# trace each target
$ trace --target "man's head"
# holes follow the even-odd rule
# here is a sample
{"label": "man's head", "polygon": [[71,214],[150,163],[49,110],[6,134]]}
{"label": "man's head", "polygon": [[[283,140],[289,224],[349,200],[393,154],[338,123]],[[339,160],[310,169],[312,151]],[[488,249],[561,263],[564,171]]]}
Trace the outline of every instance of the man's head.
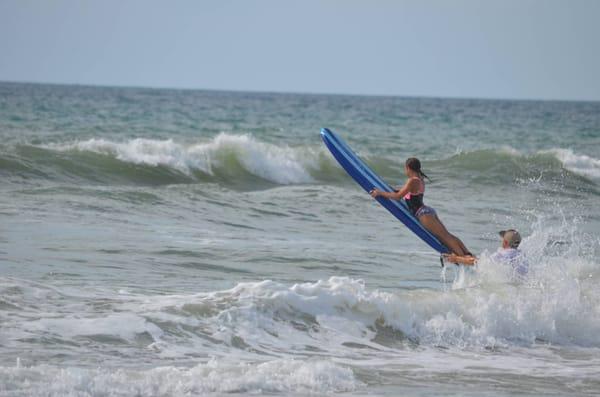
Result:
{"label": "man's head", "polygon": [[502,244],[503,248],[517,248],[521,242],[521,237],[518,231],[511,229],[507,229],[509,230],[500,231],[499,234],[502,238]]}

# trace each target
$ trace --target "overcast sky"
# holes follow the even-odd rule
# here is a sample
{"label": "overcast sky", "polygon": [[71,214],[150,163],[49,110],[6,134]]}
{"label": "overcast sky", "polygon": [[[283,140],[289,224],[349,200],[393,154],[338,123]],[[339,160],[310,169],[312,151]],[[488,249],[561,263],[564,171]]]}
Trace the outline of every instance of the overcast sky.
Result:
{"label": "overcast sky", "polygon": [[500,1],[440,0],[375,0],[365,1],[345,0],[299,1],[271,0],[160,1],[146,0],[0,0],[0,81],[16,81],[237,90],[419,96],[600,100],[600,0],[504,0]]}

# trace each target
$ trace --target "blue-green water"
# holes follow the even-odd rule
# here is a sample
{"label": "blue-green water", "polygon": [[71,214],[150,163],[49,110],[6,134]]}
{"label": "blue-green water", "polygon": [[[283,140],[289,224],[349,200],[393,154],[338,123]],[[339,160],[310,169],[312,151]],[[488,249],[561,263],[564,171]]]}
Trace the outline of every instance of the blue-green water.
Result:
{"label": "blue-green water", "polygon": [[[244,93],[14,84],[0,82],[0,395],[153,395],[254,394],[437,395],[596,395],[600,390],[600,262],[600,103],[471,100]],[[349,179],[320,142],[320,127],[332,128],[392,184],[403,184],[403,160],[417,155],[432,180],[427,187],[426,203],[436,208],[444,224],[482,258],[477,269],[440,268],[438,257]],[[504,270],[485,259],[498,245],[497,230],[515,226],[524,236],[522,247],[532,265],[528,282],[514,285]]]}

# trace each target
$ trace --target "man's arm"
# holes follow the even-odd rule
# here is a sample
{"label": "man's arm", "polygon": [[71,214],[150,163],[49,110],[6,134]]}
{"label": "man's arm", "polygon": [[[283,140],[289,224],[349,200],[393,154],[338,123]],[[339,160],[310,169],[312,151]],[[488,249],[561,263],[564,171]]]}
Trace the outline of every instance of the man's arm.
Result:
{"label": "man's arm", "polygon": [[471,266],[476,264],[478,259],[474,256],[462,256],[454,254],[444,254],[443,256],[446,261],[459,264],[467,265]]}

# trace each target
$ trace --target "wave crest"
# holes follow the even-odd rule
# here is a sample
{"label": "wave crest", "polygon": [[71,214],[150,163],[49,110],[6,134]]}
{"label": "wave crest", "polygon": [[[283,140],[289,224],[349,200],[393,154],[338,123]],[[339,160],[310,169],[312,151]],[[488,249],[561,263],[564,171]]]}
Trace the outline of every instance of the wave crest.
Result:
{"label": "wave crest", "polygon": [[49,145],[45,147],[52,150],[90,152],[111,156],[123,162],[153,166],[167,166],[192,177],[197,170],[210,176],[229,175],[244,172],[277,184],[289,184],[310,183],[314,181],[309,171],[319,156],[318,151],[302,148],[294,148],[287,146],[279,146],[259,141],[248,135],[230,135],[222,133],[206,143],[187,145],[175,142],[171,139],[161,140],[138,138],[123,142],[115,142],[103,139],[95,139],[67,144]]}
{"label": "wave crest", "polygon": [[562,164],[566,169],[577,174],[594,179],[600,179],[600,160],[589,156],[575,153],[570,149],[553,149],[540,153],[549,153],[555,156]]}
{"label": "wave crest", "polygon": [[583,154],[579,154],[570,149],[556,148],[529,153],[520,151],[511,147],[505,146],[494,149],[479,149],[470,151],[460,152],[445,159],[431,161],[433,167],[458,173],[457,178],[465,174],[470,177],[475,177],[482,182],[503,184],[518,178],[541,178],[547,180],[561,180],[570,174],[584,178],[589,182],[596,183],[600,178],[600,160]]}
{"label": "wave crest", "polygon": [[[178,142],[171,139],[162,140],[141,138],[119,141],[97,138],[74,142],[39,145],[23,145],[14,150],[3,150],[0,154],[0,172],[15,176],[67,180],[75,179],[110,184],[121,183],[162,184],[208,182],[251,188],[279,185],[325,183],[350,183],[350,179],[329,153],[321,144],[292,146],[261,141],[250,135],[234,135],[222,133],[205,142],[193,143]],[[480,149],[463,152],[436,160],[429,160],[424,166],[435,174],[449,172],[451,177],[489,185],[504,184],[521,179],[545,179],[558,186],[563,181],[569,184],[568,175],[581,176],[574,183],[597,183],[600,179],[600,159],[577,153],[570,149],[555,148],[526,154],[509,146],[493,149]],[[366,159],[376,172],[393,183],[403,179],[403,163],[396,158],[371,157],[367,155]]]}

